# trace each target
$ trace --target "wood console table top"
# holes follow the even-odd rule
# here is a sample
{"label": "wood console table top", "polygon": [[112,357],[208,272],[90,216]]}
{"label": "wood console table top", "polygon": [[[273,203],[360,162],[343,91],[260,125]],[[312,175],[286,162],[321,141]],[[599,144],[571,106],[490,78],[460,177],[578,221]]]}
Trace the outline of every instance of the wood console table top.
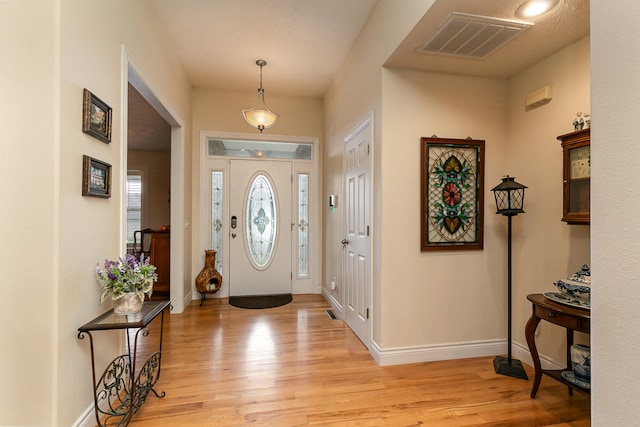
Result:
{"label": "wood console table top", "polygon": [[[570,348],[573,343],[573,332],[577,331],[585,333],[590,333],[590,310],[586,309],[576,308],[552,301],[541,294],[531,294],[526,297],[532,304],[532,314],[527,323],[525,329],[525,334],[528,346],[533,360],[535,372],[534,382],[531,393],[531,398],[535,398],[538,389],[541,381],[542,374],[547,375],[561,382],[569,387],[569,393],[572,394],[572,390],[575,389],[590,396],[590,390],[580,388],[562,378],[561,372],[565,370],[572,370],[571,366]],[[548,370],[542,369],[539,355],[536,347],[535,338],[535,330],[542,319],[549,322],[566,328],[567,338],[567,355],[566,364],[567,368],[563,370]]]}
{"label": "wood console table top", "polygon": [[133,328],[141,328],[145,327],[170,305],[170,301],[167,300],[163,301],[147,301],[143,302],[142,309],[138,316],[115,315],[113,308],[77,329],[80,332],[84,332],[100,330],[126,329]]}

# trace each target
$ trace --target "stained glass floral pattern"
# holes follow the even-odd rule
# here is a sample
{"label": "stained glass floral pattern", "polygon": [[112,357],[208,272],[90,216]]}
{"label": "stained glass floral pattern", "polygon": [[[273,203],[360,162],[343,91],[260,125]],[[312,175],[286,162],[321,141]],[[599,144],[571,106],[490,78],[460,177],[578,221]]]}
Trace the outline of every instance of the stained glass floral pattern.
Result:
{"label": "stained glass floral pattern", "polygon": [[427,143],[423,148],[423,175],[425,191],[422,245],[423,250],[444,246],[472,244],[481,249],[481,216],[480,210],[481,148],[483,144],[462,143],[438,143],[428,138],[423,138],[423,143]]}
{"label": "stained glass floral pattern", "polygon": [[252,263],[258,268],[266,268],[273,254],[275,245],[277,228],[277,216],[275,194],[271,183],[268,177],[264,174],[258,174],[254,179],[250,187],[247,198],[246,225],[246,232],[247,244]]}
{"label": "stained glass floral pattern", "polygon": [[225,255],[223,251],[223,171],[212,171],[211,174],[211,243],[211,249],[216,251],[215,269],[222,274],[222,262]]}
{"label": "stained glass floral pattern", "polygon": [[309,191],[309,173],[300,173],[298,176],[298,216],[299,220],[298,225],[298,277],[309,277],[309,199],[308,195]]}

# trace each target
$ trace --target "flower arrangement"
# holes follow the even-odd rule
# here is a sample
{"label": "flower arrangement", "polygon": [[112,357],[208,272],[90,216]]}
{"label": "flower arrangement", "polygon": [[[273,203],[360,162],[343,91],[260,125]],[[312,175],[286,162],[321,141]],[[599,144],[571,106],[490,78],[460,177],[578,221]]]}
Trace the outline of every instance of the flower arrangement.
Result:
{"label": "flower arrangement", "polygon": [[145,295],[151,296],[154,282],[158,280],[154,265],[149,264],[149,258],[144,259],[142,254],[139,260],[131,254],[127,254],[116,261],[105,260],[103,269],[98,263],[96,267],[97,278],[102,282],[102,291],[100,301],[103,302],[110,295],[112,300],[117,300],[130,293],[136,293],[142,302]]}

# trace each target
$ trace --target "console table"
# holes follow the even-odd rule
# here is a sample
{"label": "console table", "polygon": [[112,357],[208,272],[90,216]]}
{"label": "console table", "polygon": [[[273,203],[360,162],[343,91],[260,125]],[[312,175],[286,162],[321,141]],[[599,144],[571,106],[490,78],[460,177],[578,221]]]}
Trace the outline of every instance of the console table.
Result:
{"label": "console table", "polygon": [[[103,427],[109,425],[126,426],[137,411],[141,407],[150,391],[160,398],[164,397],[165,393],[157,393],[154,387],[160,376],[164,315],[165,309],[172,309],[170,301],[148,301],[143,303],[141,312],[133,315],[115,315],[112,309],[84,325],[78,329],[78,339],[84,339],[86,333],[89,337],[91,352],[91,358],[95,413],[98,426]],[[119,330],[126,331],[127,353],[116,357],[107,367],[99,380],[96,380],[96,372],[92,331]],[[139,335],[146,336],[150,333],[147,327],[158,315],[161,315],[159,342],[159,349],[148,357],[138,372],[136,367]],[[131,345],[129,329],[136,329],[133,346]]]}
{"label": "console table", "polygon": [[585,333],[590,333],[590,309],[575,308],[571,306],[555,302],[547,298],[542,294],[531,294],[526,297],[532,304],[532,314],[527,323],[525,329],[526,340],[533,360],[535,372],[535,376],[530,398],[535,398],[537,392],[541,381],[542,374],[548,375],[556,380],[561,382],[569,387],[569,395],[575,389],[587,395],[590,395],[590,390],[581,388],[574,384],[566,380],[561,376],[562,370],[550,370],[542,369],[539,355],[536,347],[535,338],[535,330],[542,319],[549,322],[566,328],[567,354],[567,371],[572,369],[570,353],[570,348],[573,343],[573,332],[577,331]]}

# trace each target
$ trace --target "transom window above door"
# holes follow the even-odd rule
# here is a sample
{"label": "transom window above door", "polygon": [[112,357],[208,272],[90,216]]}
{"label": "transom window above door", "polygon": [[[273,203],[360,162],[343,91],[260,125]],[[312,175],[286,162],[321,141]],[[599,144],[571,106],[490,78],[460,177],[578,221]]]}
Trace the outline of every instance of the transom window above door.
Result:
{"label": "transom window above door", "polygon": [[254,158],[291,159],[312,160],[313,146],[307,143],[287,142],[255,141],[251,141],[228,139],[214,139],[212,138],[207,140],[207,154],[210,156],[216,156]]}

